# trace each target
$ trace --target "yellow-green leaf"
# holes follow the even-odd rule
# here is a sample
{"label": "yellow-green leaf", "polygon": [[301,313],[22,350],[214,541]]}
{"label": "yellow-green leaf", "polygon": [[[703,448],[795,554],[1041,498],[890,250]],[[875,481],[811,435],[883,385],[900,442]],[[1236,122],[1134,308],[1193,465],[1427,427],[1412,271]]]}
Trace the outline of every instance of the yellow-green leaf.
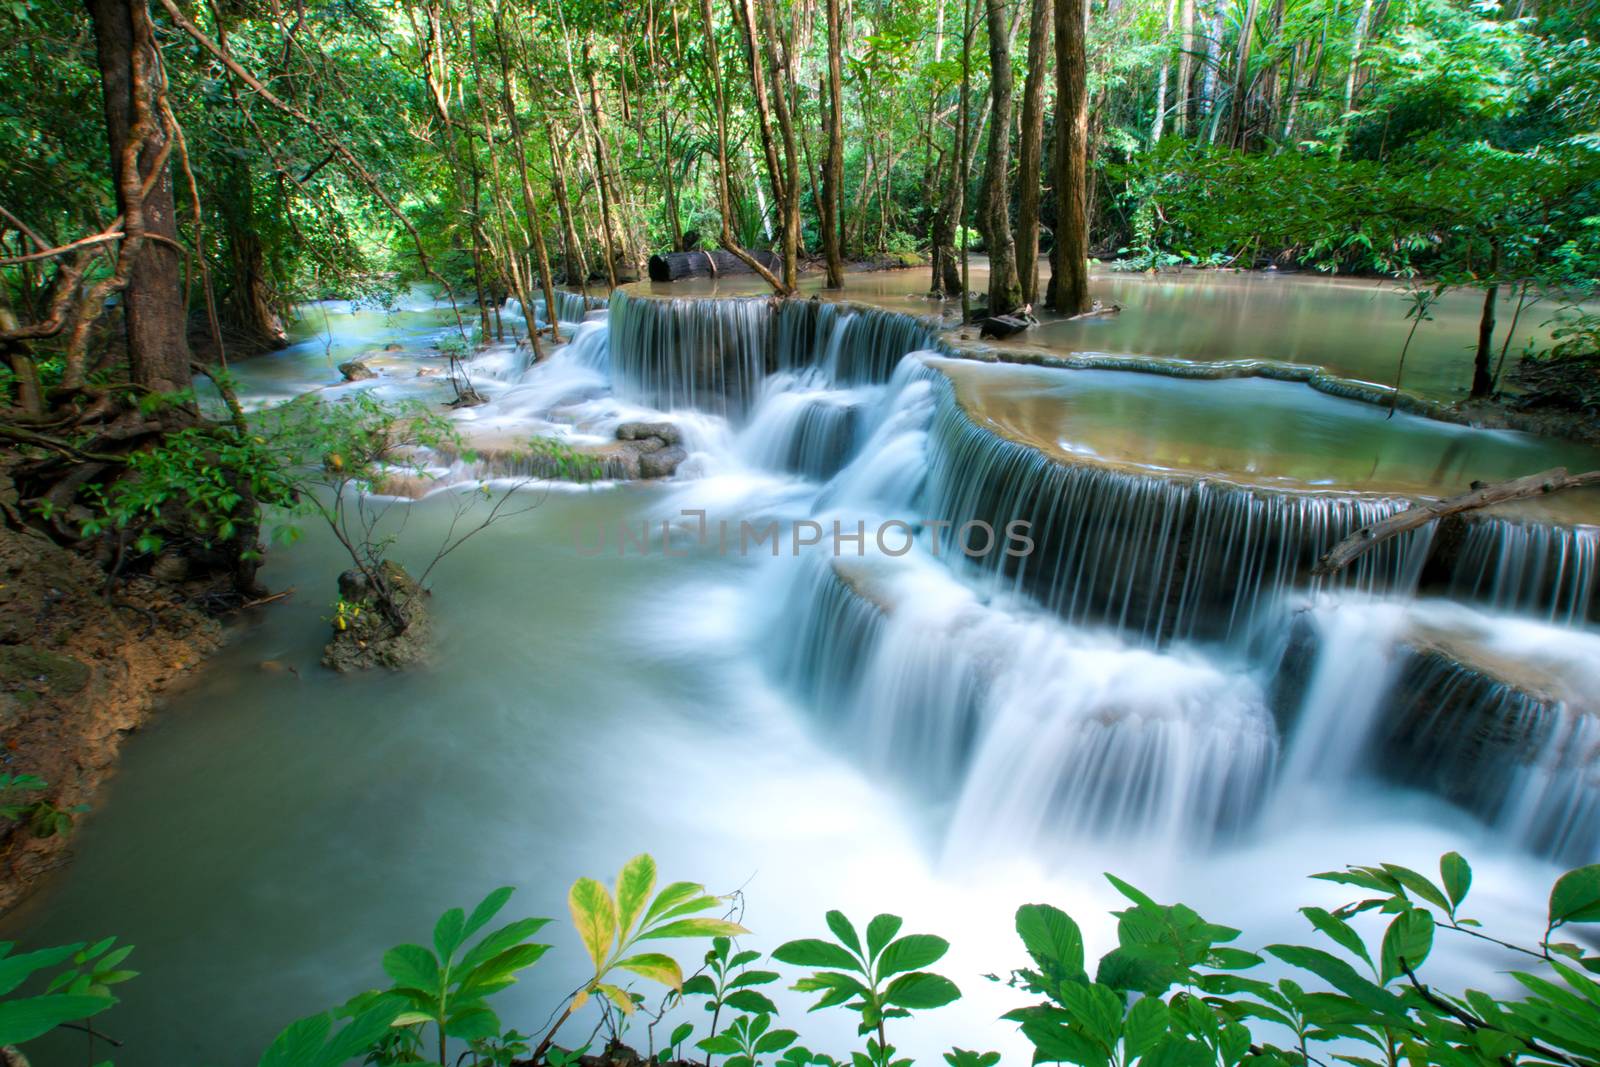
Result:
{"label": "yellow-green leaf", "polygon": [[619,939],[625,939],[648,901],[656,880],[656,863],[649,854],[641,854],[629,860],[621,870],[617,883],[618,927]]}
{"label": "yellow-green leaf", "polygon": [[669,956],[659,953],[642,953],[618,961],[615,966],[661,983],[675,990],[681,989],[683,979],[680,965]]}
{"label": "yellow-green leaf", "polygon": [[590,998],[591,994],[590,989],[586,988],[576,994],[573,999],[571,1011],[575,1013],[583,1007]]}
{"label": "yellow-green leaf", "polygon": [[631,1015],[636,1007],[632,999],[627,993],[613,985],[605,984],[600,984],[596,988],[615,1004],[624,1015]]}
{"label": "yellow-green leaf", "polygon": [[725,920],[710,918],[685,918],[646,931],[640,935],[640,939],[653,939],[687,937],[737,936],[749,933],[747,929],[736,923]]}
{"label": "yellow-green leaf", "polygon": [[569,893],[569,907],[574,924],[598,972],[603,965],[612,945],[616,927],[616,909],[610,894],[606,888],[594,879],[580,878],[573,885]]}

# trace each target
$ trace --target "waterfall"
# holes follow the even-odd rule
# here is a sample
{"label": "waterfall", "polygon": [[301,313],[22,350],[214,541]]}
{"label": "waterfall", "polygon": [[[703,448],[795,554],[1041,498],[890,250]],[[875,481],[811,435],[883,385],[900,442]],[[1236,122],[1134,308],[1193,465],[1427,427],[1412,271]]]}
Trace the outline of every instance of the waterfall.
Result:
{"label": "waterfall", "polygon": [[814,386],[812,376],[784,372],[768,378],[761,401],[743,435],[742,448],[749,460],[764,468],[798,474],[817,481],[825,480],[844,466],[855,452],[864,411],[873,399],[866,390],[840,390]]}
{"label": "waterfall", "polygon": [[[1591,860],[1600,845],[1600,723],[1589,699],[1549,691],[1501,668],[1558,648],[1552,678],[1599,654],[1600,635],[1570,629],[1592,617],[1599,531],[1491,518],[1424,528],[1377,546],[1336,577],[1314,584],[1305,577],[1318,557],[1346,534],[1411,505],[1406,499],[1351,492],[1254,486],[1202,474],[1121,466],[1007,436],[964,408],[940,362],[954,353],[928,321],[909,315],[817,300],[643,298],[616,292],[604,320],[578,324],[563,348],[462,418],[489,420],[538,409],[599,439],[623,419],[671,417],[691,457],[679,469],[680,492],[719,519],[809,516],[817,524],[900,521],[917,536],[901,557],[882,548],[765,560],[747,595],[765,667],[868,772],[917,793],[939,817],[948,856],[973,857],[994,843],[1054,854],[1076,842],[1109,837],[1192,849],[1248,828],[1272,789],[1342,790],[1376,779],[1425,790],[1458,805],[1539,853]],[[976,520],[997,531],[1028,522],[1029,554],[965,559],[956,532]],[[1419,588],[1569,626],[1552,626],[1409,599]]]}
{"label": "waterfall", "polygon": [[[1011,562],[1010,580],[1071,621],[1105,621],[1151,641],[1243,635],[1344,535],[1408,506],[1408,501],[1340,493],[1267,490],[1197,476],[1149,474],[1088,462],[1064,462],[974,423],[944,382],[930,437],[930,511],[956,524],[982,519],[998,530],[1013,520],[1029,521],[1036,548],[1026,559]],[[1335,586],[1369,590],[1413,587],[1431,531],[1427,528],[1376,547],[1329,581]]]}
{"label": "waterfall", "polygon": [[927,555],[840,561],[817,554],[790,569],[781,597],[787,609],[769,636],[779,675],[810,697],[863,763],[952,809],[946,849],[953,855],[977,855],[996,842],[1052,850],[1071,841],[1110,836],[1153,837],[1178,847],[1200,846],[1248,822],[1272,775],[1278,740],[1259,690],[1247,677],[1208,665],[1196,657],[1127,647],[1109,635],[1077,630],[1025,606],[987,603]]}
{"label": "waterfall", "polygon": [[1449,592],[1455,598],[1481,601],[1500,609],[1529,614],[1567,625],[1580,625],[1595,619],[1600,604],[1593,595],[1600,571],[1600,527],[1567,527],[1489,517],[1464,523],[1465,531],[1452,569]]}
{"label": "waterfall", "polygon": [[1500,615],[1486,616],[1457,605],[1329,599],[1297,615],[1278,675],[1277,703],[1291,741],[1282,779],[1291,790],[1309,782],[1336,785],[1366,776],[1423,789],[1470,811],[1531,851],[1576,863],[1592,862],[1600,852],[1600,710],[1593,703],[1600,686],[1600,637]]}
{"label": "waterfall", "polygon": [[641,299],[619,291],[612,296],[611,309],[613,384],[621,396],[664,408],[691,407],[742,420],[754,406],[769,373],[817,367],[829,383],[843,385],[887,382],[903,356],[915,350],[940,347],[935,326],[912,316],[810,300],[773,301],[767,298]]}

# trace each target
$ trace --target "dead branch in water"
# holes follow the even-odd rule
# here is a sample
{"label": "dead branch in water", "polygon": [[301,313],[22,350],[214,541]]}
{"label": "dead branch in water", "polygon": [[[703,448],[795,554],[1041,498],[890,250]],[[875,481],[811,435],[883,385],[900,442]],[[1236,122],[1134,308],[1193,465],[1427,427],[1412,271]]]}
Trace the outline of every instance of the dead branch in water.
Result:
{"label": "dead branch in water", "polygon": [[1569,489],[1587,486],[1600,486],[1600,469],[1571,476],[1564,467],[1554,469],[1508,481],[1486,485],[1476,482],[1468,492],[1438,501],[1419,504],[1355,531],[1338,543],[1321,558],[1312,572],[1313,576],[1328,576],[1342,569],[1373,547],[1436,519],[1511,501],[1541,496]]}

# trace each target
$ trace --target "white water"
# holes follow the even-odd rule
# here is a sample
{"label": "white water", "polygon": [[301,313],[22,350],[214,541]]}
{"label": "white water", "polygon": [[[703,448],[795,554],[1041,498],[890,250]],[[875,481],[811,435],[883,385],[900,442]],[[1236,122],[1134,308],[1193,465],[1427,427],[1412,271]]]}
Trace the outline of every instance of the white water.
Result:
{"label": "white water", "polygon": [[[827,373],[876,364],[846,344],[851,319],[832,319],[821,370],[719,377],[753,403],[683,407],[707,386],[613,389],[609,324],[572,324],[572,342],[531,367],[513,346],[480,353],[468,369],[490,402],[456,416],[475,437],[559,433],[578,443],[606,441],[625,419],[673,420],[692,454],[672,484],[608,487],[555,497],[530,525],[497,527],[440,571],[441,665],[405,678],[329,679],[314,667],[322,608],[311,591],[244,639],[154,733],[136,740],[103,814],[89,821],[63,888],[21,921],[45,937],[116,931],[139,944],[145,979],[129,987],[126,1064],[244,1061],[283,1022],[371,985],[382,946],[423,936],[434,914],[504,882],[519,884],[518,915],[555,913],[572,877],[607,874],[635,850],[656,851],[668,876],[706,879],[719,892],[747,883],[757,948],[820,932],[823,909],[894,910],[955,944],[943,965],[967,998],[896,1037],[924,1063],[952,1043],[1022,1053],[1014,1034],[992,1020],[1018,998],[981,978],[1022,962],[1009,923],[1018,903],[1049,899],[1083,921],[1093,954],[1114,943],[1104,869],[1247,931],[1250,945],[1312,936],[1294,906],[1343,903],[1350,894],[1304,876],[1348,864],[1393,860],[1428,870],[1440,852],[1459,848],[1475,861],[1474,913],[1514,940],[1536,938],[1553,864],[1525,854],[1551,836],[1596,858],[1593,718],[1576,706],[1514,789],[1519,802],[1487,824],[1437,798],[1379,783],[1364,761],[1394,685],[1392,637],[1418,621],[1456,631],[1485,615],[1369,596],[1316,601],[1314,662],[1303,700],[1290,710],[1273,705],[1274,656],[1193,639],[1156,643],[1112,618],[1066,620],[995,571],[955,563],[925,525],[904,557],[864,546],[740,556],[677,537],[683,557],[588,557],[573,550],[575,528],[681,522],[684,509],[704,510],[710,521],[865,523],[930,520],[930,432],[950,395],[920,358],[906,358],[890,376]],[[1546,674],[1600,661],[1589,633],[1490,616],[1499,656],[1539,660]],[[507,994],[507,1019],[538,1021],[581,962],[568,937],[525,985]],[[1504,958],[1464,939],[1441,945],[1430,968],[1437,985],[1495,987]],[[337,565],[330,546],[314,543],[274,557],[268,580],[316,591]],[[1303,593],[1279,582],[1250,593],[1251,632],[1284,630]],[[816,433],[816,411],[851,411],[853,458],[832,475],[838,436]],[[804,1019],[808,1043],[840,1052],[851,1029],[825,1014]],[[443,518],[425,501],[414,520],[428,534]],[[258,672],[262,659],[296,665],[299,677]]]}

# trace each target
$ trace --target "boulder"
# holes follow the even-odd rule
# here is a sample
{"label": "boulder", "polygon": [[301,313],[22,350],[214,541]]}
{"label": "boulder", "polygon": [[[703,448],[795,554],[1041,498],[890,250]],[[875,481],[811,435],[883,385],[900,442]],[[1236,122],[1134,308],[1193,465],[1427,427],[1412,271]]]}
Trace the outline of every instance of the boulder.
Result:
{"label": "boulder", "polygon": [[681,435],[677,427],[669,422],[630,422],[619,425],[616,432],[617,440],[634,441],[650,438],[657,438],[666,445],[681,444]]}
{"label": "boulder", "polygon": [[378,667],[397,670],[425,661],[430,649],[430,628],[425,606],[425,593],[416,582],[399,564],[386,560],[379,565],[379,575],[392,591],[404,626],[400,628],[382,611],[365,575],[358,569],[348,570],[339,576],[340,604],[333,622],[333,635],[324,647],[322,662],[326,666],[341,673]]}
{"label": "boulder", "polygon": [[639,457],[640,476],[645,479],[664,478],[672,476],[680,464],[688,458],[688,453],[682,447],[674,445],[660,450],[647,452]]}
{"label": "boulder", "polygon": [[359,381],[377,377],[377,373],[360,360],[352,360],[338,365],[338,369],[346,381]]}

